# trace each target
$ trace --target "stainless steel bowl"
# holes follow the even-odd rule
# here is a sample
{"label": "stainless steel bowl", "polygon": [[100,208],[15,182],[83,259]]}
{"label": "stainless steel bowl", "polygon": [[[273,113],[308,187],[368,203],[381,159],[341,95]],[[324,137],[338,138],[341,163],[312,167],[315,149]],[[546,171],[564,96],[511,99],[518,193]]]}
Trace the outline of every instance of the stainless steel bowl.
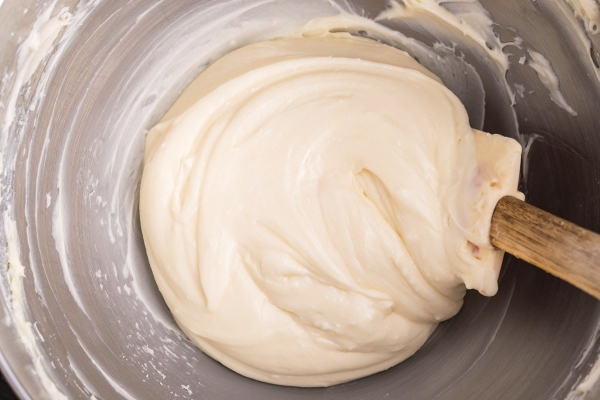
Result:
{"label": "stainless steel bowl", "polygon": [[[252,32],[244,41],[263,39],[295,25],[297,20],[335,12],[327,1],[272,0],[204,1],[200,0],[64,1],[76,15],[61,42],[34,75],[30,90],[21,90],[17,105],[24,110],[7,137],[1,190],[5,237],[9,218],[16,220],[20,258],[26,271],[23,283],[26,319],[31,322],[37,358],[20,338],[12,303],[5,240],[1,244],[0,366],[19,395],[25,398],[55,398],[39,373],[43,370],[67,398],[208,399],[388,399],[551,399],[576,398],[574,390],[589,373],[600,352],[598,302],[569,285],[509,256],[505,260],[498,295],[490,299],[470,292],[459,315],[441,325],[416,355],[390,370],[360,380],[324,389],[307,389],[273,386],[241,377],[206,356],[186,339],[176,326],[151,276],[139,227],[137,200],[145,132],[160,118],[186,83],[210,61],[228,48],[245,44],[236,40],[242,28]],[[472,60],[482,79],[485,103],[464,97],[474,122],[480,106],[485,130],[519,137],[528,147],[522,187],[531,203],[592,230],[600,231],[600,85],[596,74],[598,34],[587,45],[572,14],[561,12],[560,1],[484,0],[502,40],[520,35],[526,44],[547,56],[558,76],[564,96],[579,115],[572,117],[552,101],[532,70],[518,63],[521,49],[507,45],[512,61],[507,81],[524,85],[526,92],[513,109],[506,104],[507,95],[466,49],[466,61]],[[5,75],[0,93],[5,113],[18,64],[17,47],[49,2],[30,0],[6,0],[0,8],[0,66]],[[372,18],[387,6],[384,0],[354,0],[344,4]],[[390,25],[429,44],[433,38],[411,26]],[[271,30],[253,28],[255,21],[271,21]],[[600,392],[592,390],[587,398],[598,398]]]}

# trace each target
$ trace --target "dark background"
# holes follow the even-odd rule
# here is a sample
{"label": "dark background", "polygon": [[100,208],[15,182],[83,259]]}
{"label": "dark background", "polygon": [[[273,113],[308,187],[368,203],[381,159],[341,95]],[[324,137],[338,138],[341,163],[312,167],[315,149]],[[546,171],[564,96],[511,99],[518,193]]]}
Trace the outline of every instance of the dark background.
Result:
{"label": "dark background", "polygon": [[5,380],[3,376],[3,375],[0,374],[0,400],[15,400],[19,399],[17,397],[12,390],[9,385]]}

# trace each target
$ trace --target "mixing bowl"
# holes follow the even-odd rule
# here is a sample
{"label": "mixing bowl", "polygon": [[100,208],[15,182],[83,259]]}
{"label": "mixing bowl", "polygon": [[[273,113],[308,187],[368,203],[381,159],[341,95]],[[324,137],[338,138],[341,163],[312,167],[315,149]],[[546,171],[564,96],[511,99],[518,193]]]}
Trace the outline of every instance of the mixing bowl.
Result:
{"label": "mixing bowl", "polygon": [[[469,291],[463,309],[454,319],[441,323],[427,343],[410,359],[387,371],[360,380],[328,388],[305,389],[268,385],[239,376],[202,353],[178,330],[152,278],[139,226],[138,195],[145,132],[156,123],[188,82],[212,60],[227,51],[253,41],[289,34],[311,18],[345,12],[372,20],[390,5],[382,0],[323,1],[319,0],[98,0],[66,1],[4,0],[0,10],[3,133],[2,138],[2,225],[0,287],[0,367],[21,398],[186,399],[535,399],[598,398],[594,365],[600,351],[599,328],[600,306],[595,299],[517,259],[505,257],[498,294],[490,299]],[[440,29],[410,19],[405,22],[383,19],[378,22],[414,40],[376,34],[376,30],[360,29],[354,32],[403,46],[442,77],[467,106],[473,126],[518,138],[525,147],[521,188],[530,203],[592,230],[600,231],[600,84],[598,80],[598,27],[583,22],[563,0],[484,0],[498,44],[486,42],[488,48],[508,54],[508,72],[483,49],[467,45],[470,38],[454,26]],[[560,84],[532,67],[533,51],[545,55]],[[465,79],[436,66],[441,59],[465,67]],[[445,8],[457,14],[475,3],[468,0],[444,3]],[[440,59],[419,57],[417,42],[437,53]],[[485,18],[470,18],[471,23],[488,24]]]}

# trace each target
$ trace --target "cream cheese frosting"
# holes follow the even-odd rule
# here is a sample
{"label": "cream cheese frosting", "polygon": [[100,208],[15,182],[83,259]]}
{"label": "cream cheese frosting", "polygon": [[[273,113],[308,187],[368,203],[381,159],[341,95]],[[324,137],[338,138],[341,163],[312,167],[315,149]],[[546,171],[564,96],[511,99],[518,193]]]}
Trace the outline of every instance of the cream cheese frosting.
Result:
{"label": "cream cheese frosting", "polygon": [[467,287],[494,296],[503,253],[492,248],[488,238],[491,215],[498,199],[507,194],[522,197],[517,188],[522,148],[515,140],[471,129],[465,107],[439,79],[404,52],[381,43],[340,33],[325,37],[289,38],[251,44],[223,56],[198,76],[181,95],[159,124],[148,133],[140,195],[141,224],[150,263],[159,288],[180,327],[204,352],[244,376],[271,383],[298,386],[327,386],[374,374],[407,359],[420,348],[439,323],[458,313]]}

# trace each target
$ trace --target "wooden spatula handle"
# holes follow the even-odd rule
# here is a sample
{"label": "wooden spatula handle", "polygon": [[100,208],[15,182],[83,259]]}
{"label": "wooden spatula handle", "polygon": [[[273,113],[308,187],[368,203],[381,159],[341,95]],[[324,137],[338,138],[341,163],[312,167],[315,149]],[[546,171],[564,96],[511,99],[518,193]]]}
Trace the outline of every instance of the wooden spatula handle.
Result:
{"label": "wooden spatula handle", "polygon": [[570,283],[600,300],[600,235],[580,227],[537,208],[511,196],[501,198],[495,209],[492,219],[490,234],[491,242],[494,246],[530,263]]}

